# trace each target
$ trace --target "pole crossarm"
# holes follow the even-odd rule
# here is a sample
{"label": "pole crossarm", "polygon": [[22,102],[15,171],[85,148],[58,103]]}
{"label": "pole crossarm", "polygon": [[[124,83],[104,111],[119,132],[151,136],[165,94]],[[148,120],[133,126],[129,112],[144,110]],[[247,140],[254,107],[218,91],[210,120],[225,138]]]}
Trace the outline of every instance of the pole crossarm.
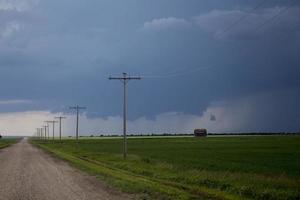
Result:
{"label": "pole crossarm", "polygon": [[141,80],[141,77],[109,77],[109,80]]}
{"label": "pole crossarm", "polygon": [[69,107],[69,109],[86,109],[86,107],[74,106],[73,107]]}

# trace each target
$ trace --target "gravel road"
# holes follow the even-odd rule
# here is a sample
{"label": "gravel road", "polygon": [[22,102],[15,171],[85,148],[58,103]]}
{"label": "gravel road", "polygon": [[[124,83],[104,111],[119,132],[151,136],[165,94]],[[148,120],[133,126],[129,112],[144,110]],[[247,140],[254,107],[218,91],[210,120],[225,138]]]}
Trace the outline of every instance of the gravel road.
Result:
{"label": "gravel road", "polygon": [[129,196],[115,191],[106,187],[106,186],[94,177],[90,176],[71,167],[65,162],[51,156],[39,149],[29,144],[27,140],[23,139],[18,143],[6,148],[0,150],[0,200],[105,200],[107,199],[112,200],[129,199]]}

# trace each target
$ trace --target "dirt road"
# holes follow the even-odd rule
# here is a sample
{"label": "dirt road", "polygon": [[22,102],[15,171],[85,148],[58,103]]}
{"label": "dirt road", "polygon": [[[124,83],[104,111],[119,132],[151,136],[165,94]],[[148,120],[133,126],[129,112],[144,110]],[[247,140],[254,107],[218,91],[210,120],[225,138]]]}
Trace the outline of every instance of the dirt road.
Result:
{"label": "dirt road", "polygon": [[107,199],[111,200],[128,199],[128,196],[112,190],[106,187],[94,177],[85,174],[71,167],[65,162],[52,157],[41,150],[29,144],[27,140],[23,139],[22,141],[10,147],[0,150],[0,200],[102,200]]}

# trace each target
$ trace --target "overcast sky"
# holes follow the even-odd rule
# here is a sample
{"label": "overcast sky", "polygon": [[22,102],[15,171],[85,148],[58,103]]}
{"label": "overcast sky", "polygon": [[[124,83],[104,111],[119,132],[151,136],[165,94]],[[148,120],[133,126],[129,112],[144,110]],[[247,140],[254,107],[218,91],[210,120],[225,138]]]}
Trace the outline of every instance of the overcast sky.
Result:
{"label": "overcast sky", "polygon": [[294,0],[225,0],[163,0],[157,1],[128,0],[0,0],[0,131],[5,134],[17,135],[30,134],[43,125],[43,120],[51,120],[55,116],[65,114],[68,118],[65,122],[64,133],[71,136],[74,132],[74,117],[67,107],[79,104],[88,108],[82,113],[81,134],[122,133],[122,86],[120,82],[108,80],[109,75],[118,76],[123,72],[143,77],[141,81],[131,81],[128,86],[129,132],[134,133],[191,132],[195,128],[207,128],[211,132],[288,131],[300,131],[300,3]]}

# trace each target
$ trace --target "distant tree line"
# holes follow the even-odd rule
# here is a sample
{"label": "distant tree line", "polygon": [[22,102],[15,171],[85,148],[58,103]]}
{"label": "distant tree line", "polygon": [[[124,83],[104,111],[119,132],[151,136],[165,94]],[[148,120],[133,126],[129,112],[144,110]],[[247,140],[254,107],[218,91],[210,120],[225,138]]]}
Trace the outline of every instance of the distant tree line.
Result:
{"label": "distant tree line", "polygon": [[[232,135],[258,135],[256,136],[263,135],[300,135],[300,132],[248,132],[244,133],[209,133],[207,134],[213,136]],[[147,136],[192,136],[195,134],[189,133],[151,133],[145,134],[139,133],[141,134],[136,133],[138,134],[127,134],[128,137]],[[123,135],[113,134],[92,134],[88,136],[79,136],[82,137],[119,137]]]}
{"label": "distant tree line", "polygon": [[300,135],[300,132],[249,132],[247,133],[210,133],[207,135]]}

